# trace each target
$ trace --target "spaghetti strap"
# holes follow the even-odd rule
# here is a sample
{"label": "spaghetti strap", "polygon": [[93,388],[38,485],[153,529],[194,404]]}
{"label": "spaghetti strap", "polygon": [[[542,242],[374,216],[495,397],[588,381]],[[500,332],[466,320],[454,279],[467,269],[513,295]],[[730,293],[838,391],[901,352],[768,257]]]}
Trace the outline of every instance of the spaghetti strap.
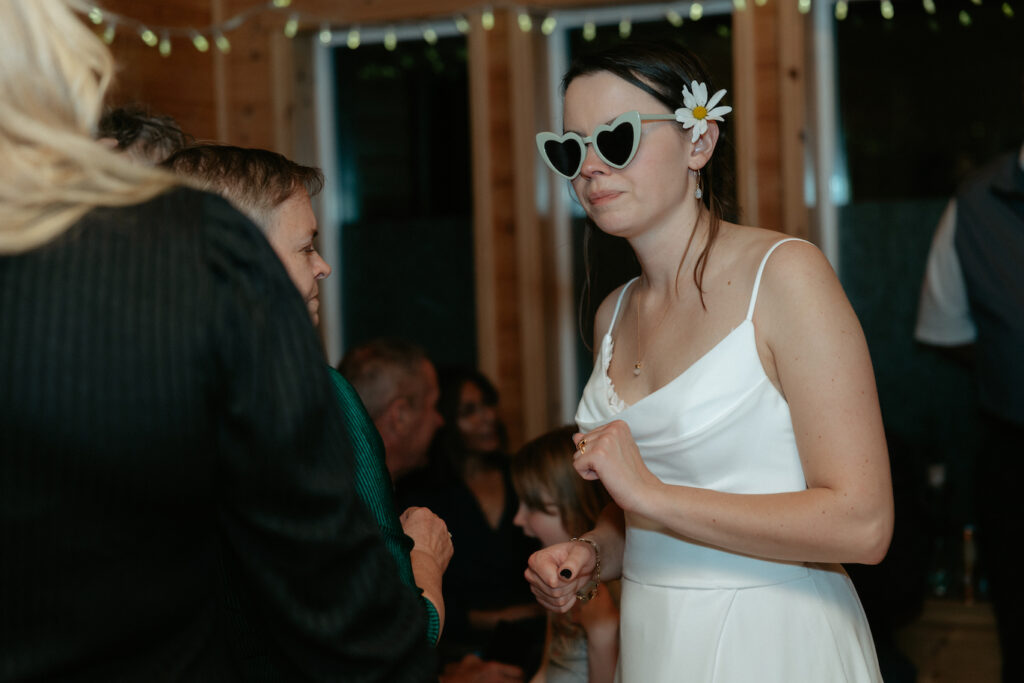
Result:
{"label": "spaghetti strap", "polygon": [[791,237],[783,239],[773,244],[764,256],[757,271],[755,280],[747,313],[745,320],[751,320],[754,311],[756,300],[763,271],[769,257],[776,248],[782,244],[789,241],[797,241],[806,242],[806,240]]}
{"label": "spaghetti strap", "polygon": [[614,327],[617,320],[618,313],[625,294],[629,288],[640,276],[635,276],[624,285],[622,291],[621,291],[616,304],[611,321],[606,334],[610,334]]}

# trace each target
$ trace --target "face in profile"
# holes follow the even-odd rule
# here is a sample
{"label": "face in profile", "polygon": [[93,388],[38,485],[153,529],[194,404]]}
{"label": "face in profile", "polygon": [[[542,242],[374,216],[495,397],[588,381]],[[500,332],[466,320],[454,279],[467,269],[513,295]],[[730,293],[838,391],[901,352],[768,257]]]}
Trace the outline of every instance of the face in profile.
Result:
{"label": "face in profile", "polygon": [[532,508],[521,501],[513,523],[522,528],[525,535],[538,539],[544,547],[570,540],[571,536],[566,529],[560,514],[550,497],[542,494],[541,499],[546,503],[543,509]]}
{"label": "face in profile", "polygon": [[313,212],[309,195],[304,189],[299,189],[277,207],[272,214],[266,232],[269,242],[305,301],[314,325],[319,324],[319,281],[330,275],[331,269],[317,251],[314,242],[318,233],[316,217]]}
{"label": "face in profile", "polygon": [[471,452],[487,453],[499,450],[501,446],[496,407],[492,402],[487,401],[481,388],[475,382],[467,381],[461,386],[456,415],[456,425],[466,449]]}

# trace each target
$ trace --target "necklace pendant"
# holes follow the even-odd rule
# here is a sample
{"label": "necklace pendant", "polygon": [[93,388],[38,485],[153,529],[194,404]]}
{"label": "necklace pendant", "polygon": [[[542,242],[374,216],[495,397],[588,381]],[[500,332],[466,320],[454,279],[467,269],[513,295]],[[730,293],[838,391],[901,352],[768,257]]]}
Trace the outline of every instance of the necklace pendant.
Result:
{"label": "necklace pendant", "polygon": [[642,367],[642,363],[641,361],[637,361],[634,365],[634,369],[633,373],[635,377],[636,376],[640,375]]}

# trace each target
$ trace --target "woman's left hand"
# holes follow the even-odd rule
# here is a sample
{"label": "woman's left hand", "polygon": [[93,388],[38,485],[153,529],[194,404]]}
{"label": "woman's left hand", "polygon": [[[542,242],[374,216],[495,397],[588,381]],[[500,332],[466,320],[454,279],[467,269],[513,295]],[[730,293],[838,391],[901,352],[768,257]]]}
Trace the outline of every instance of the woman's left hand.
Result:
{"label": "woman's left hand", "polygon": [[592,480],[599,479],[618,506],[627,511],[636,511],[647,497],[651,489],[660,485],[660,481],[645,465],[627,424],[621,420],[616,420],[586,433],[577,433],[573,438],[577,448],[573,456],[575,469],[585,479]]}

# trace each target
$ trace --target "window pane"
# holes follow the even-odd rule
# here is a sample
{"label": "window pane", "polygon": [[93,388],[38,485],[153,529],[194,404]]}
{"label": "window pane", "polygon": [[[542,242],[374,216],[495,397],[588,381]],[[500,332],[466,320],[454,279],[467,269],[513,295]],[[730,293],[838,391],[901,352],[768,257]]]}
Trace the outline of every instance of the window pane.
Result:
{"label": "window pane", "polygon": [[335,49],[337,89],[339,182],[342,223],[341,247],[344,341],[346,347],[378,335],[401,336],[422,343],[437,362],[476,362],[468,87],[465,39],[457,37],[440,39],[435,46],[413,40],[390,52],[383,45],[364,45],[355,50],[344,47]]}

